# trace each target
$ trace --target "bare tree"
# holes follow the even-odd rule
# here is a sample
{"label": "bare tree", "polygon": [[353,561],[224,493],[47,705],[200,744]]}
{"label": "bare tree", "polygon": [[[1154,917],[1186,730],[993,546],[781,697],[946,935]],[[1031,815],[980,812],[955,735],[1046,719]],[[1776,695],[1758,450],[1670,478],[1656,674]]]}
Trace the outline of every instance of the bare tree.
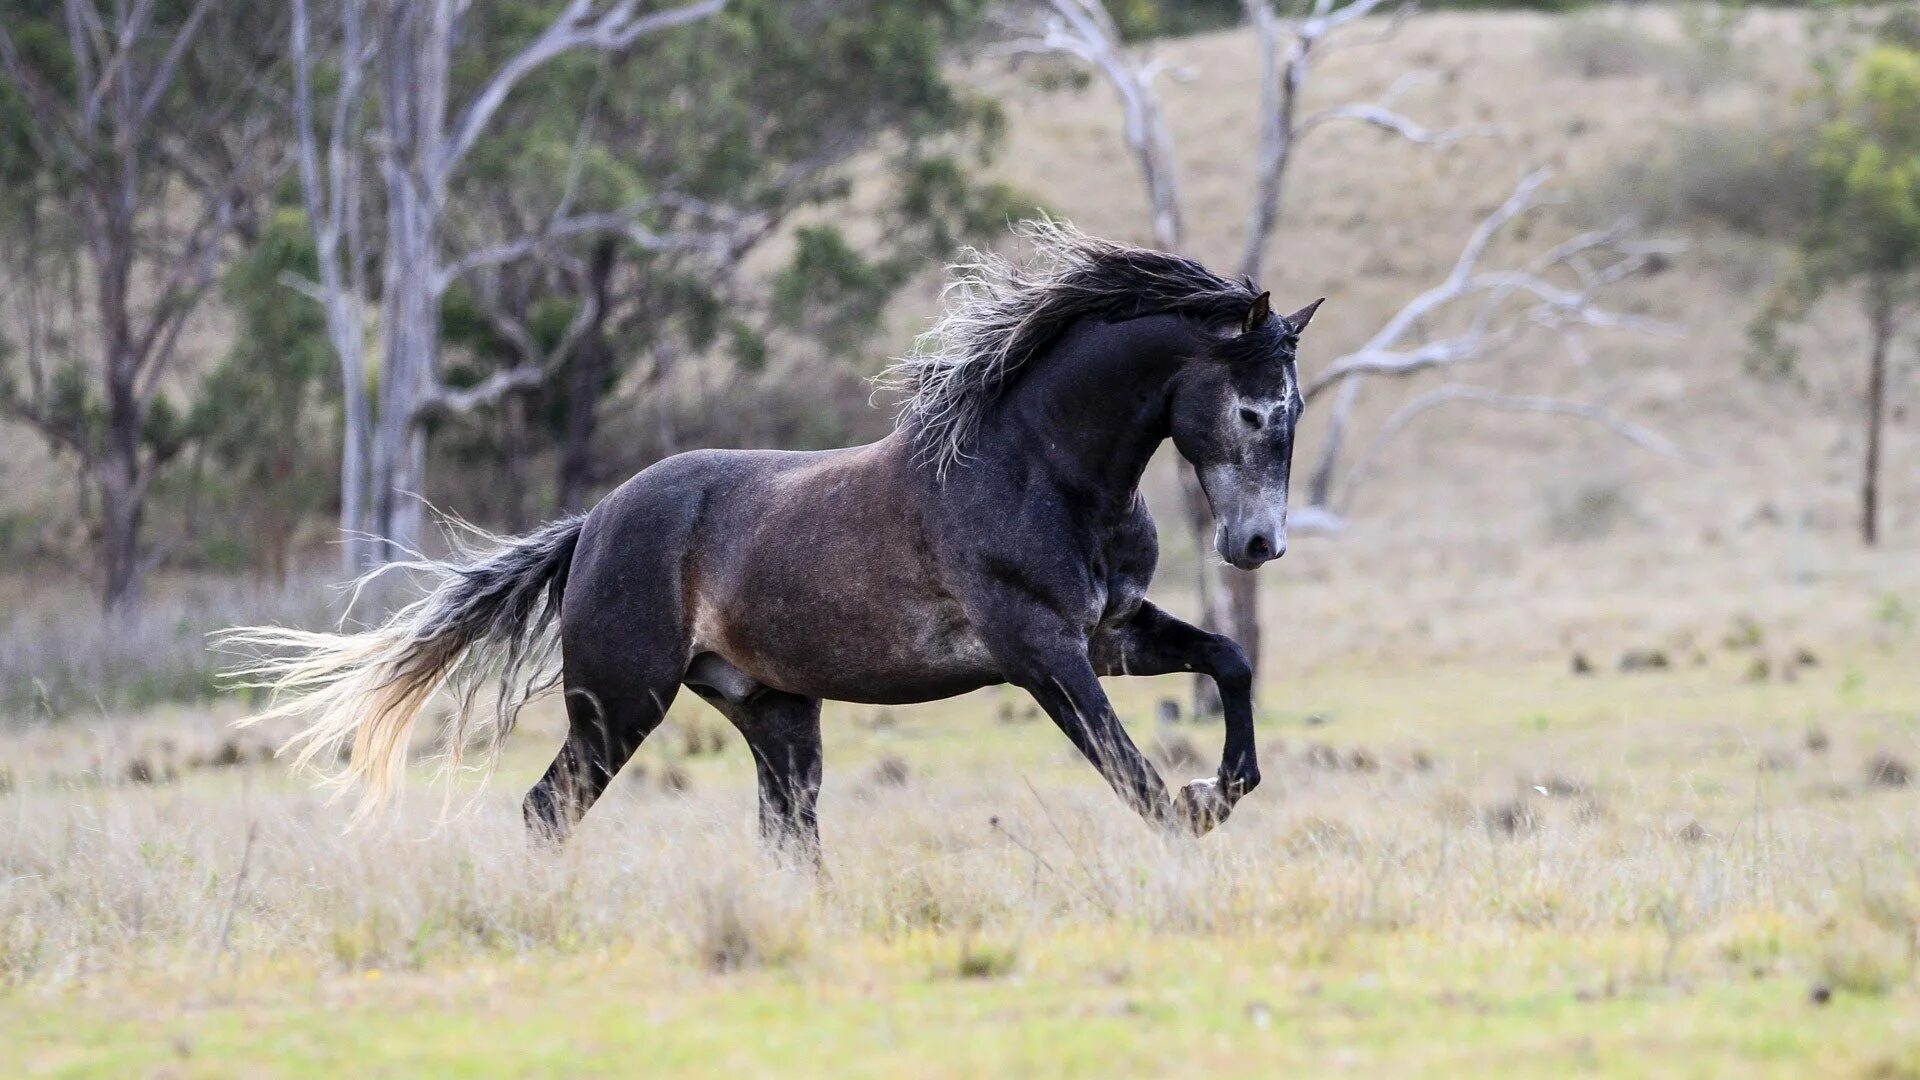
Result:
{"label": "bare tree", "polygon": [[[456,102],[455,53],[471,5],[465,0],[341,0],[333,62],[337,75],[326,128],[315,121],[322,104],[312,75],[320,56],[306,0],[294,0],[292,43],[297,74],[295,102],[303,190],[321,257],[320,278],[302,288],[325,306],[348,401],[342,487],[342,530],[351,539],[346,557],[352,570],[409,551],[420,539],[427,420],[436,411],[469,409],[513,392],[524,379],[546,374],[549,365],[531,365],[482,389],[453,393],[439,379],[439,306],[446,289],[461,276],[535,254],[561,238],[615,229],[639,244],[664,246],[701,241],[654,235],[639,225],[650,204],[578,215],[564,204],[532,235],[459,256],[450,255],[444,219],[451,184],[516,87],[557,58],[577,51],[625,51],[647,37],[703,19],[723,9],[727,0],[700,0],[643,14],[640,0],[567,0],[549,23]],[[382,363],[376,398],[366,388],[366,307],[376,261],[379,275],[378,330]],[[360,202],[360,179],[377,175],[382,221]]]}
{"label": "bare tree", "polygon": [[[1582,235],[1515,268],[1485,272],[1480,265],[1489,243],[1507,222],[1537,206],[1544,172],[1524,177],[1513,196],[1476,229],[1450,276],[1397,311],[1360,349],[1329,364],[1305,389],[1309,400],[1336,390],[1305,504],[1289,514],[1295,529],[1331,529],[1341,525],[1329,499],[1352,410],[1369,375],[1400,375],[1492,358],[1520,340],[1523,328],[1547,327],[1569,336],[1579,328],[1616,327],[1659,331],[1652,323],[1617,316],[1595,305],[1595,293],[1637,271],[1668,246],[1636,241],[1625,227]],[[1420,123],[1395,108],[1406,92],[1434,78],[1428,72],[1406,72],[1376,101],[1346,103],[1302,115],[1301,102],[1315,62],[1337,47],[1390,35],[1413,8],[1401,4],[1373,36],[1350,33],[1386,5],[1386,0],[1307,0],[1298,18],[1287,18],[1274,0],[1242,0],[1258,49],[1261,77],[1259,148],[1239,271],[1257,281],[1280,223],[1286,181],[1303,141],[1317,129],[1343,122],[1367,124],[1412,143],[1435,147],[1499,131],[1491,126],[1439,130]],[[1156,245],[1181,251],[1183,213],[1172,141],[1154,88],[1163,64],[1126,45],[1103,0],[1045,0],[1036,19],[1022,24],[1004,52],[1069,56],[1098,72],[1121,100],[1124,136],[1144,183]],[[1256,661],[1259,653],[1258,593],[1253,575],[1215,564],[1204,555],[1209,525],[1205,502],[1193,477],[1183,469],[1184,504],[1199,552],[1203,622],[1233,635]],[[1394,432],[1442,400],[1511,408],[1535,400],[1458,390],[1398,419]],[[1463,332],[1433,342],[1423,339],[1429,328],[1458,304],[1473,308]],[[1553,401],[1550,411],[1596,419],[1623,430],[1601,407]],[[1555,283],[1554,274],[1575,274],[1574,284]],[[1669,448],[1651,435],[1641,444]]]}
{"label": "bare tree", "polygon": [[[1672,241],[1639,239],[1627,223],[1578,234],[1516,266],[1488,269],[1482,266],[1489,246],[1506,227],[1544,205],[1543,189],[1551,174],[1542,168],[1523,176],[1507,199],[1476,226],[1447,275],[1394,312],[1360,347],[1331,361],[1302,388],[1309,404],[1332,392],[1334,400],[1325,415],[1326,432],[1309,479],[1307,504],[1337,526],[1335,477],[1359,389],[1370,376],[1404,377],[1435,370],[1463,368],[1510,356],[1531,332],[1550,331],[1577,360],[1585,360],[1580,334],[1587,330],[1623,330],[1669,337],[1678,331],[1655,320],[1617,313],[1599,304],[1600,293],[1679,249]],[[1557,402],[1546,408],[1544,400],[1445,388],[1410,412],[1403,410],[1381,430],[1387,438],[1433,406],[1454,400],[1511,409],[1521,399],[1544,405],[1534,410],[1591,419],[1624,435],[1632,428],[1595,403]],[[1685,457],[1672,443],[1656,437],[1629,439],[1649,450]],[[1434,335],[1430,329],[1452,313],[1462,321],[1452,333]],[[1349,477],[1349,487],[1366,473],[1357,471]]]}
{"label": "bare tree", "polygon": [[99,497],[101,600],[111,614],[134,607],[147,561],[139,536],[153,479],[186,443],[162,392],[177,363],[179,336],[212,287],[229,237],[252,227],[253,201],[279,166],[265,114],[255,106],[266,57],[246,52],[249,9],[202,0],[182,7],[146,3],[99,5],[89,0],[67,0],[59,18],[41,17],[49,31],[57,24],[61,54],[53,63],[16,38],[34,19],[0,21],[0,73],[28,106],[30,142],[45,180],[39,196],[62,210],[83,254],[71,296],[92,309],[62,336],[93,351],[93,358],[68,357],[67,372],[92,371],[81,380],[46,376],[47,357],[32,356],[37,376],[26,389],[0,395],[8,413],[33,425],[54,445],[75,452]]}

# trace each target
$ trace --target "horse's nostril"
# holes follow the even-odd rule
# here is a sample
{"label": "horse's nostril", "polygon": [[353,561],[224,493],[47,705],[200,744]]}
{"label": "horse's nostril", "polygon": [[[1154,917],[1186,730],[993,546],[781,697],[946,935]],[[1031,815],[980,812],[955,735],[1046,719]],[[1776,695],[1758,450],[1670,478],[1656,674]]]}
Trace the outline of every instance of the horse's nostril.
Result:
{"label": "horse's nostril", "polygon": [[1247,542],[1246,553],[1250,559],[1263,560],[1270,558],[1273,552],[1271,542],[1263,535],[1255,535]]}

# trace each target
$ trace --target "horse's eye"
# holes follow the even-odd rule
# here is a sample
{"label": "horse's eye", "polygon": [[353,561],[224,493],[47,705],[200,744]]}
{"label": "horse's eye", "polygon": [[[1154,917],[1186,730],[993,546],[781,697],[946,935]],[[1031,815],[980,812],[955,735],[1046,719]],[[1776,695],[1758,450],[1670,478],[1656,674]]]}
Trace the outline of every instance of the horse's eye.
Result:
{"label": "horse's eye", "polygon": [[1259,413],[1251,408],[1243,407],[1239,409],[1239,419],[1249,427],[1256,430],[1262,427],[1263,421]]}

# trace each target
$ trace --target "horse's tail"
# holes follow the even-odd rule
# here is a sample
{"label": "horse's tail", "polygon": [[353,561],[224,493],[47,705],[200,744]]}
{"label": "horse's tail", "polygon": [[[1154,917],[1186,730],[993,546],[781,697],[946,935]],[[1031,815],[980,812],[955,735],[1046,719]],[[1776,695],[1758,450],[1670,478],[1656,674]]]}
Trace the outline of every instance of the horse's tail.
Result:
{"label": "horse's tail", "polygon": [[[412,728],[424,706],[443,685],[453,687],[457,705],[445,742],[450,767],[457,768],[475,726],[473,704],[482,686],[497,678],[500,687],[488,720],[487,758],[491,764],[523,705],[556,685],[560,675],[550,656],[568,572],[585,519],[572,516],[520,537],[502,538],[480,534],[486,544],[448,560],[398,564],[438,579],[429,593],[364,633],[325,633],[273,627],[241,627],[218,634],[218,644],[250,654],[251,659],[231,672],[240,685],[269,691],[268,707],[239,724],[296,716],[312,718],[279,751],[292,754],[296,770],[320,763],[331,785],[364,788],[358,818],[384,803],[405,768]],[[343,768],[328,769],[348,747],[351,751]]]}

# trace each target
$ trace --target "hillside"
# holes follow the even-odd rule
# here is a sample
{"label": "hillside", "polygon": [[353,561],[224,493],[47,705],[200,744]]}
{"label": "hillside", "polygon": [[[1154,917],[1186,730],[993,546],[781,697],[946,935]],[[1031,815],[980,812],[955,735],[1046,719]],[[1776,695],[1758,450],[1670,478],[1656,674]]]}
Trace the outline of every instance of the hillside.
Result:
{"label": "hillside", "polygon": [[[1590,371],[1577,370],[1559,350],[1545,347],[1484,377],[1509,388],[1552,392],[1604,386],[1617,413],[1663,432],[1705,460],[1689,465],[1640,452],[1597,429],[1548,417],[1499,415],[1465,406],[1431,413],[1395,443],[1353,507],[1362,522],[1428,538],[1536,538],[1557,500],[1602,488],[1620,492],[1635,528],[1672,539],[1741,529],[1766,506],[1784,520],[1806,514],[1815,530],[1843,530],[1851,524],[1859,448],[1855,426],[1864,368],[1861,319],[1836,301],[1806,340],[1812,392],[1758,383],[1743,371],[1744,331],[1773,274],[1779,251],[1701,222],[1674,221],[1648,231],[1689,243],[1668,271],[1624,288],[1613,304],[1684,328],[1675,340],[1620,333],[1590,335]],[[1434,128],[1498,124],[1504,132],[1439,148],[1415,146],[1353,123],[1320,129],[1303,146],[1268,265],[1279,302],[1329,295],[1304,351],[1304,365],[1354,346],[1390,311],[1445,273],[1471,229],[1529,166],[1551,166],[1571,201],[1520,250],[1528,254],[1580,228],[1606,225],[1619,202],[1613,177],[1631,163],[1659,156],[1692,124],[1787,110],[1806,80],[1805,25],[1799,16],[1766,11],[1743,20],[1731,61],[1697,88],[1675,86],[1675,59],[1617,77],[1586,78],[1562,57],[1570,20],[1527,14],[1435,14],[1412,20],[1391,40],[1332,54],[1311,83],[1306,108],[1375,98],[1406,70],[1438,72],[1440,83],[1408,93],[1399,109]],[[1257,81],[1251,37],[1233,31],[1167,43],[1163,101],[1179,147],[1194,252],[1222,268],[1236,261],[1251,182]],[[1144,198],[1117,132],[1118,112],[1103,86],[1076,93],[1008,92],[1013,134],[1001,170],[1091,231],[1145,241]],[[1889,479],[1891,533],[1910,533],[1920,506],[1920,460],[1910,451],[1911,425],[1898,421]],[[1679,22],[1664,12],[1639,12],[1629,24],[1656,42],[1685,50]],[[1369,397],[1375,421],[1410,388],[1375,387]],[[1910,409],[1912,386],[1895,390],[1894,416]],[[1319,436],[1309,415],[1305,438]]]}

